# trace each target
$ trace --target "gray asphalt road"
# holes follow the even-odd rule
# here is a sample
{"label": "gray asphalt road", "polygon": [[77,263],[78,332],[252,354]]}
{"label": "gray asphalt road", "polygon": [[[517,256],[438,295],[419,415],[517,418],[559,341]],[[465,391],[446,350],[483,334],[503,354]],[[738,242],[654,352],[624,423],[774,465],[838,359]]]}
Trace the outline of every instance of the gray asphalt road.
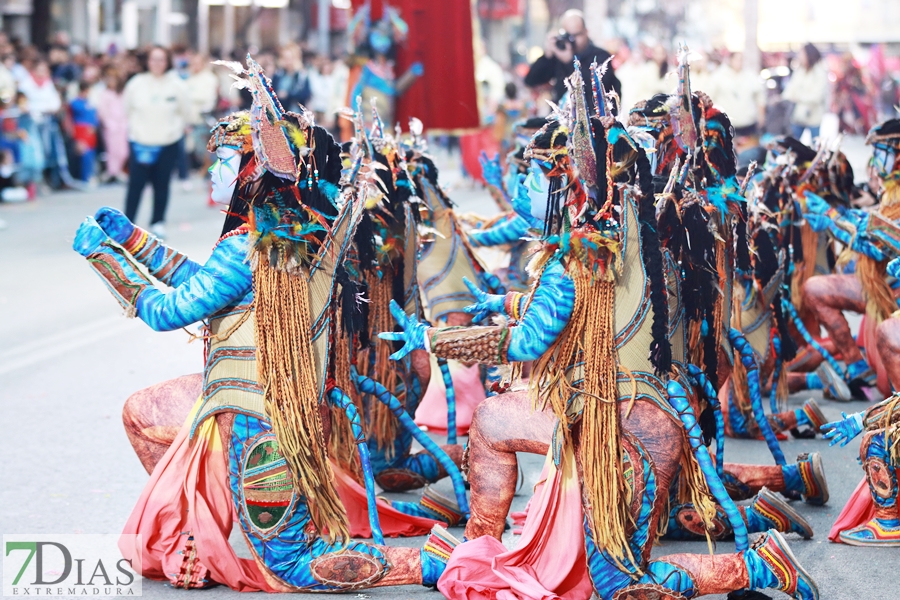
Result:
{"label": "gray asphalt road", "polygon": [[[139,321],[126,319],[99,280],[69,247],[80,220],[103,205],[122,206],[124,188],[106,187],[95,191],[60,193],[23,205],[0,205],[0,217],[9,224],[0,234],[0,403],[3,427],[0,439],[0,533],[119,533],[147,478],[125,436],[119,417],[122,405],[129,393],[155,382],[201,370],[202,349],[199,343],[189,344],[185,332],[155,333]],[[790,535],[792,550],[817,580],[824,599],[891,599],[900,596],[896,573],[900,549],[857,549],[826,542],[827,530],[863,474],[855,459],[856,447],[829,450],[821,440],[785,441],[785,455],[822,450],[831,489],[831,502],[821,509],[797,503],[796,508],[811,521],[817,536],[808,542]],[[195,182],[195,191],[185,192],[176,184],[169,216],[169,243],[197,260],[206,259],[223,221],[217,210],[206,208],[204,196]],[[726,458],[733,461],[770,464],[771,460],[763,442],[728,440]],[[463,211],[486,212],[493,206],[484,192],[456,182],[451,192]],[[367,591],[361,597],[400,598],[437,598],[436,592],[410,587]],[[677,552],[706,552],[706,543],[664,543],[653,551],[655,556]],[[147,580],[143,593],[148,598],[181,597],[186,593]],[[522,457],[527,479],[522,490],[533,488],[542,457]],[[822,407],[828,418],[838,418],[841,410],[861,410],[861,402],[844,407],[825,401]],[[209,600],[239,595],[225,588],[190,593]],[[524,507],[528,495],[517,496],[515,510]],[[452,166],[444,165],[442,180],[451,179]],[[791,406],[799,406],[808,396],[791,397]],[[734,545],[723,541],[716,551],[728,552]],[[150,204],[146,201],[140,222],[145,224]],[[398,543],[421,545],[423,539],[410,539]],[[239,537],[232,540],[245,553]],[[511,533],[506,544],[516,543]]]}

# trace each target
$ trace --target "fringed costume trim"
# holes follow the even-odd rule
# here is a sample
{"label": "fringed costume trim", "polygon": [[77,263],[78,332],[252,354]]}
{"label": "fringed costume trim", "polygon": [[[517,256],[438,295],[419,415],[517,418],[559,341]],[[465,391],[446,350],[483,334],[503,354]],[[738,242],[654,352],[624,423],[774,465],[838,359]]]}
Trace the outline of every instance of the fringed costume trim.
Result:
{"label": "fringed costume trim", "polygon": [[[560,421],[554,437],[554,457],[564,457],[563,444],[574,449],[582,472],[582,491],[586,514],[594,542],[627,572],[640,571],[639,564],[631,550],[626,531],[628,520],[628,488],[622,466],[623,459],[619,423],[614,318],[615,283],[612,269],[606,269],[601,274],[576,261],[570,261],[567,271],[575,283],[576,295],[573,314],[567,326],[551,348],[535,363],[530,379],[533,396],[538,404],[537,409],[550,407]],[[574,384],[573,368],[582,371],[581,384]]]}
{"label": "fringed costume trim", "polygon": [[[350,540],[348,517],[334,485],[334,475],[329,461],[319,406],[319,396],[310,327],[310,290],[305,272],[292,272],[271,263],[269,252],[259,252],[252,260],[255,307],[258,381],[264,390],[265,410],[285,459],[293,476],[292,480],[297,492],[306,498],[312,520],[321,536],[329,542]],[[278,257],[278,264],[287,264],[285,257]]]}

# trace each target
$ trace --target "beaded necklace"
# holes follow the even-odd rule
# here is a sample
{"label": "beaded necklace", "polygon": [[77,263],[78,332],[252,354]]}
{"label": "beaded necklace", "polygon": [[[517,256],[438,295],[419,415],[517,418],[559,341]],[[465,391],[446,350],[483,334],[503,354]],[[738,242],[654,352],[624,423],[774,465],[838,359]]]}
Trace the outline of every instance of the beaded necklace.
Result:
{"label": "beaded necklace", "polygon": [[223,241],[233,236],[238,235],[249,233],[249,227],[245,225],[242,225],[228,232],[221,236],[214,246],[213,249],[217,248]]}

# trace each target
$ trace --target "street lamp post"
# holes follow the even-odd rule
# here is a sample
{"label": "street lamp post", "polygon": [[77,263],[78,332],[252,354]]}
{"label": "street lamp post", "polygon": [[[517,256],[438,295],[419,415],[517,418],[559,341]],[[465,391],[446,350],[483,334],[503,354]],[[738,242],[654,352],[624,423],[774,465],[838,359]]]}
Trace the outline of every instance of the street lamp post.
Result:
{"label": "street lamp post", "polygon": [[329,21],[331,4],[331,0],[318,0],[318,20],[317,24],[318,36],[318,43],[319,53],[324,56],[330,55],[329,31],[330,25]]}

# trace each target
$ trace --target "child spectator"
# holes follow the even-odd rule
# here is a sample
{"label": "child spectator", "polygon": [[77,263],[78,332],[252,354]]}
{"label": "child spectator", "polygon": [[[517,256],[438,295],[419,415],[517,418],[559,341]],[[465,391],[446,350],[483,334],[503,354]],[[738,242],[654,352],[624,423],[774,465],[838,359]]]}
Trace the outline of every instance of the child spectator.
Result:
{"label": "child spectator", "polygon": [[127,180],[123,171],[129,157],[129,149],[127,115],[123,93],[125,80],[120,71],[113,67],[106,69],[105,78],[105,88],[102,92],[99,103],[104,109],[98,114],[102,127],[102,132],[106,156],[106,172],[104,178],[104,182],[115,181],[123,182]]}
{"label": "child spectator", "polygon": [[80,158],[79,171],[80,181],[89,182],[93,175],[97,144],[97,130],[99,123],[97,111],[90,102],[88,98],[92,85],[89,81],[81,81],[79,85],[78,96],[70,102],[69,109],[72,125],[72,136],[76,146],[76,152]]}
{"label": "child spectator", "polygon": [[28,100],[23,92],[16,93],[15,104],[8,104],[0,114],[2,121],[2,141],[1,145],[3,153],[2,162],[4,166],[3,170],[7,176],[12,172],[15,184],[24,188],[27,199],[32,200],[37,196],[37,183],[41,180],[45,164],[45,155],[41,137],[34,119],[29,110]]}

